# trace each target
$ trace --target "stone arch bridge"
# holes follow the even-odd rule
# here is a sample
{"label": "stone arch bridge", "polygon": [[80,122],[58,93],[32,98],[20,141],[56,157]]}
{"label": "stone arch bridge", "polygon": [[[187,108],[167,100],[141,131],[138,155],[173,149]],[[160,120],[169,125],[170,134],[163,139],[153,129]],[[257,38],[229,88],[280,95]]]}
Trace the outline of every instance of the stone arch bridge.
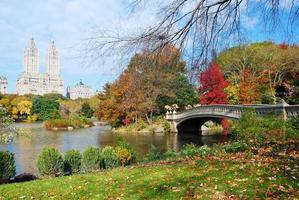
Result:
{"label": "stone arch bridge", "polygon": [[290,105],[283,103],[284,104],[268,105],[264,104],[258,105],[219,105],[221,104],[214,105],[205,105],[199,106],[179,112],[173,111],[168,111],[166,114],[166,119],[170,123],[172,132],[179,132],[183,131],[190,132],[195,132],[193,131],[199,132],[200,128],[206,121],[210,120],[231,119],[239,120],[243,111],[244,113],[244,109],[249,108],[253,109],[258,115],[277,114],[284,116],[285,121],[289,117],[295,116],[299,116],[299,105]]}

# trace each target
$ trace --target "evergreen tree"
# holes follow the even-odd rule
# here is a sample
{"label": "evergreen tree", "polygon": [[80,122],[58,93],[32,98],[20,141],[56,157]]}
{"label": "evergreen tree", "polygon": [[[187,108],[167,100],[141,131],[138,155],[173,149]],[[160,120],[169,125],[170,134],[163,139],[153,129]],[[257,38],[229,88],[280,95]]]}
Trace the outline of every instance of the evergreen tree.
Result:
{"label": "evergreen tree", "polygon": [[93,111],[88,103],[87,104],[86,102],[82,104],[81,114],[85,117],[90,118],[92,117],[94,112]]}

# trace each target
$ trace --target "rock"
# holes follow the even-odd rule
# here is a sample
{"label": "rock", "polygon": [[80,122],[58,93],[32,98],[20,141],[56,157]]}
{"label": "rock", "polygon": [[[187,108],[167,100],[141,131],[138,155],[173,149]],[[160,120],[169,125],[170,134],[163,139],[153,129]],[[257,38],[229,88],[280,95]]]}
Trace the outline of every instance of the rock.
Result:
{"label": "rock", "polygon": [[164,128],[162,126],[158,126],[155,130],[155,133],[164,133]]}
{"label": "rock", "polygon": [[70,131],[74,130],[74,128],[70,126],[66,128],[68,129],[66,130]]}
{"label": "rock", "polygon": [[83,126],[85,127],[83,128],[89,128],[91,126],[87,124]]}
{"label": "rock", "polygon": [[57,127],[53,127],[52,130],[54,131],[58,131],[58,128]]}

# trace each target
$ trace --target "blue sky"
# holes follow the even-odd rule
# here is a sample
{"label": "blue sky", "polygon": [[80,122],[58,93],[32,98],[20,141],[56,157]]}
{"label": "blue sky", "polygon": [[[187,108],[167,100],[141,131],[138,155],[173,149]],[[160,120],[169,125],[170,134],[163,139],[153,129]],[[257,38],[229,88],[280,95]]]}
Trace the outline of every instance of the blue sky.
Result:
{"label": "blue sky", "polygon": [[[123,68],[119,63],[108,60],[105,62],[98,62],[91,66],[83,63],[80,54],[80,49],[82,41],[90,36],[92,32],[98,29],[125,29],[129,32],[139,30],[149,25],[154,23],[157,19],[155,15],[155,6],[151,5],[132,15],[128,6],[128,1],[122,0],[17,0],[0,0],[0,75],[4,75],[8,78],[9,84],[9,93],[15,93],[15,83],[18,76],[23,70],[22,62],[23,56],[23,52],[30,38],[34,36],[40,55],[40,71],[45,72],[45,58],[46,50],[50,42],[54,40],[59,51],[61,62],[61,73],[65,82],[65,86],[72,85],[78,82],[82,79],[84,83],[90,85],[96,90],[101,90],[103,85],[114,80]],[[263,33],[261,20],[254,14],[243,16],[243,21],[248,40],[253,41],[273,40],[279,42],[286,40],[279,34]],[[296,36],[293,42],[298,42],[298,36]]]}

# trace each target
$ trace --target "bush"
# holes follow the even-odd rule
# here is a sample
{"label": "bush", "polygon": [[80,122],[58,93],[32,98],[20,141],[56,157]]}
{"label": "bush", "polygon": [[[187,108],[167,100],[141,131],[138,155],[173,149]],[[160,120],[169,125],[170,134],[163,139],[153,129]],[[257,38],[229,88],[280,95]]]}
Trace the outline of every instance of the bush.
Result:
{"label": "bush", "polygon": [[165,133],[170,133],[171,131],[171,127],[169,123],[168,121],[167,123],[166,119],[163,123],[163,128]]}
{"label": "bush", "polygon": [[265,95],[262,95],[261,99],[261,103],[264,104],[274,104],[275,102],[273,96],[268,94],[263,94]]}
{"label": "bush", "polygon": [[14,156],[14,154],[7,151],[0,151],[0,180],[4,180],[12,178],[15,175],[16,171]]}
{"label": "bush", "polygon": [[70,150],[66,152],[64,158],[64,170],[65,172],[70,174],[79,173],[81,168],[81,164],[82,156],[78,150]]}
{"label": "bush", "polygon": [[48,147],[49,148],[44,148],[38,158],[38,160],[37,164],[39,173],[42,175],[56,176],[62,174],[63,170],[64,164],[63,158],[61,154],[57,149]]}
{"label": "bush", "polygon": [[200,157],[206,157],[207,155],[214,154],[214,152],[211,148],[206,145],[199,147],[198,154]]}
{"label": "bush", "polygon": [[184,145],[180,152],[181,155],[184,156],[195,156],[198,152],[198,147],[197,147],[193,144],[188,144]]}
{"label": "bush", "polygon": [[243,112],[241,117],[235,128],[232,133],[235,137],[235,138],[239,140],[243,140],[247,143],[252,143],[255,145],[261,143],[263,143],[265,139],[263,135],[260,134],[263,132],[262,124],[262,120],[261,117],[257,116],[257,114],[252,110],[247,110]]}
{"label": "bush", "polygon": [[296,141],[299,139],[299,117],[292,117],[288,119],[286,125],[287,129],[287,133],[286,138],[288,139],[292,139]]}
{"label": "bush", "polygon": [[240,119],[232,133],[236,139],[241,140],[248,144],[248,145],[253,146],[259,147],[267,141],[271,141],[274,142],[284,140],[286,135],[284,130],[285,124],[281,116],[270,115],[263,117],[259,116],[252,110],[245,110],[242,114]]}
{"label": "bush", "polygon": [[115,148],[117,156],[121,165],[124,166],[131,164],[133,159],[132,156],[132,155],[129,151],[129,150],[124,148],[118,147],[116,147],[116,150]]}
{"label": "bush", "polygon": [[158,160],[165,159],[173,158],[177,156],[177,153],[173,151],[168,151],[163,153],[163,152],[159,150],[153,145],[152,144],[151,149],[145,160],[146,161],[154,161]]}
{"label": "bush", "polygon": [[223,147],[225,151],[226,152],[228,153],[241,152],[245,151],[248,147],[249,146],[245,143],[241,141],[236,141],[238,142],[229,143],[223,146]]}
{"label": "bush", "polygon": [[147,157],[148,162],[149,161],[152,161],[159,160],[163,158],[163,153],[153,145],[151,145],[151,148],[149,153]]}
{"label": "bush", "polygon": [[198,147],[193,144],[188,144],[184,146],[180,152],[181,155],[184,156],[192,157],[193,156],[197,156],[204,157],[208,155],[213,153],[212,149],[206,145],[199,147]]}
{"label": "bush", "polygon": [[114,149],[110,146],[106,146],[106,147],[102,149],[101,155],[103,160],[103,166],[105,169],[114,168],[119,166],[119,160],[117,155],[115,149]]}
{"label": "bush", "polygon": [[92,122],[88,119],[86,117],[80,116],[73,116],[67,119],[56,119],[48,120],[44,122],[44,127],[48,130],[50,130],[54,128],[66,128],[70,127],[77,128],[82,128],[86,125],[92,126]]}
{"label": "bush", "polygon": [[117,141],[117,145],[115,149],[117,156],[121,165],[124,166],[134,163],[136,160],[136,153],[134,149],[121,138],[118,138]]}
{"label": "bush", "polygon": [[85,171],[87,172],[101,169],[102,167],[103,169],[103,160],[101,156],[101,152],[99,148],[95,147],[89,147],[83,152],[82,161],[82,166],[84,170]]}

